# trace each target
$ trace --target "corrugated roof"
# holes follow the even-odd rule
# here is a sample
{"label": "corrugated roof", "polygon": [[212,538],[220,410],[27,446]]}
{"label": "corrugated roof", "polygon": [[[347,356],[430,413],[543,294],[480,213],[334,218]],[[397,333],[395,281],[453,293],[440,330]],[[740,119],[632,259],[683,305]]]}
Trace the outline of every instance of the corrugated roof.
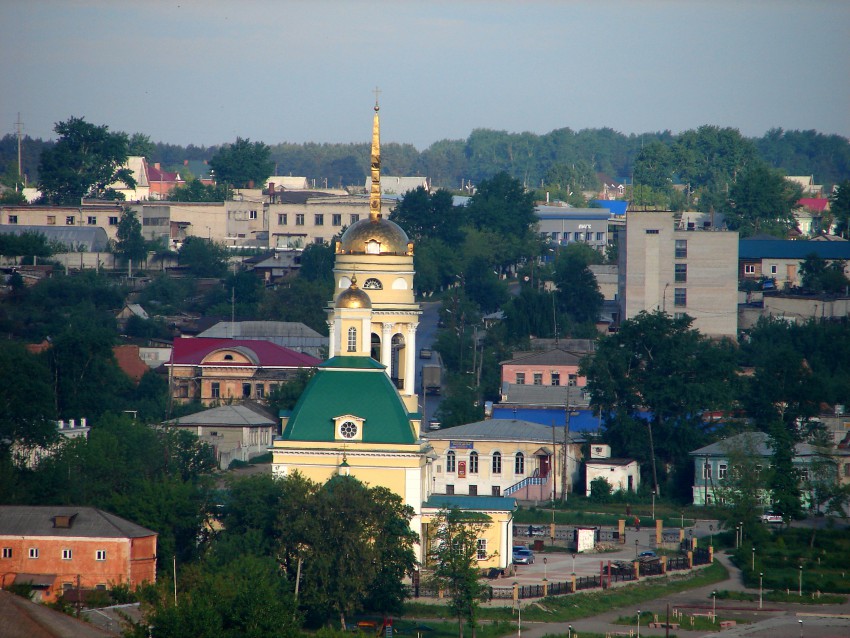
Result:
{"label": "corrugated roof", "polygon": [[364,419],[362,431],[362,443],[416,444],[417,439],[410,422],[410,417],[396,389],[384,371],[385,367],[368,357],[337,356],[331,359],[320,366],[299,399],[283,433],[283,440],[326,442],[335,442],[334,418],[348,414]]}
{"label": "corrugated roof", "polygon": [[94,226],[49,226],[27,225],[0,225],[0,233],[19,235],[26,232],[43,234],[48,241],[61,243],[70,249],[84,248],[86,252],[106,252],[108,248],[108,237],[106,232],[103,228]]}
{"label": "corrugated roof", "polygon": [[514,511],[516,508],[516,500],[509,497],[479,496],[453,495],[442,495],[432,494],[427,501],[423,504],[423,508],[428,508],[440,510],[445,509],[455,509],[473,511]]}
{"label": "corrugated roof", "polygon": [[[731,450],[752,450],[753,453],[763,457],[767,457],[773,454],[769,435],[763,432],[746,432],[719,441],[690,452],[690,456],[705,456],[728,457]],[[808,443],[797,443],[795,447],[794,455],[800,457],[818,455],[822,453]]]}
{"label": "corrugated roof", "polygon": [[824,259],[833,259],[850,260],[850,242],[830,242],[803,240],[755,239],[741,239],[739,243],[739,259],[746,259],[804,259],[809,255],[813,253]]}
{"label": "corrugated roof", "polygon": [[[545,443],[552,444],[553,434],[552,427],[528,421],[516,419],[495,418],[477,422],[425,433],[422,437],[429,440],[461,440],[510,441],[517,441]],[[556,434],[558,442],[563,440],[563,434]]]}
{"label": "corrugated roof", "polygon": [[522,355],[516,356],[512,359],[500,362],[501,365],[554,365],[577,366],[583,357],[562,348],[555,348],[540,352],[533,352]]}
{"label": "corrugated roof", "polygon": [[[64,506],[0,506],[0,535],[5,536],[95,537],[118,538],[136,538],[157,535],[153,531],[102,510],[90,507]],[[71,526],[66,528],[55,528],[53,519],[58,516],[74,516]]]}
{"label": "corrugated roof", "polygon": [[198,335],[198,337],[211,338],[265,339],[274,342],[274,338],[292,338],[296,339],[311,338],[327,341],[327,338],[300,322],[264,321],[241,321],[237,322],[221,321]]}
{"label": "corrugated roof", "polygon": [[503,384],[503,393],[506,399],[500,405],[504,406],[507,404],[527,407],[538,406],[556,406],[563,410],[566,405],[588,406],[589,402],[581,388],[569,386]]}
{"label": "corrugated roof", "polygon": [[252,427],[273,426],[277,423],[272,415],[262,413],[256,409],[252,409],[243,405],[223,405],[218,407],[202,411],[165,422],[168,424],[180,426],[198,426],[213,425],[217,426]]}
{"label": "corrugated roof", "polygon": [[[549,427],[553,426],[561,428],[565,427],[566,419],[566,413],[563,406],[534,408],[522,407],[516,407],[493,405],[493,420],[500,419],[513,418],[543,425]],[[570,414],[570,432],[597,432],[600,428],[600,418],[589,410],[576,410],[577,414]]]}

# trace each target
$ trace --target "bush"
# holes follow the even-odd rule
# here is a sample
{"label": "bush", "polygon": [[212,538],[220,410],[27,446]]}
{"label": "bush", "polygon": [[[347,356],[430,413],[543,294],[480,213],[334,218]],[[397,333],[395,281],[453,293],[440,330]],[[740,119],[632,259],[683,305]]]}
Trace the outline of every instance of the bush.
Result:
{"label": "bush", "polygon": [[590,488],[590,494],[589,501],[596,503],[606,503],[611,500],[612,490],[611,484],[603,477],[597,477],[591,481]]}

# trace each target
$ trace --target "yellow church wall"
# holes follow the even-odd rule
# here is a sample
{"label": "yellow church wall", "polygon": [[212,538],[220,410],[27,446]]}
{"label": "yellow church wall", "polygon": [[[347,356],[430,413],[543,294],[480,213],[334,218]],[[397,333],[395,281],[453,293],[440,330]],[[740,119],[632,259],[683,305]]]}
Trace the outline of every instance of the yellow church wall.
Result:
{"label": "yellow church wall", "polygon": [[[478,568],[487,569],[491,568],[504,569],[510,565],[512,560],[513,512],[507,511],[488,511],[480,513],[486,514],[490,517],[489,526],[479,530],[477,538],[486,541],[486,558],[478,560]],[[440,512],[431,509],[423,510],[421,518],[423,536],[432,536],[433,532],[432,528]],[[424,545],[425,551],[430,551],[430,539]]]}

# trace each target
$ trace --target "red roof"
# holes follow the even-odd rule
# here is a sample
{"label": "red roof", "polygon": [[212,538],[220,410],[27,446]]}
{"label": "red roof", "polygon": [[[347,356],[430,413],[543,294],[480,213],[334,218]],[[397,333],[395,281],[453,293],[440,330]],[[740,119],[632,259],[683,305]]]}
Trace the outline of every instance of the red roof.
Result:
{"label": "red roof", "polygon": [[801,206],[817,212],[823,212],[826,208],[829,202],[829,200],[825,198],[802,198],[797,202],[799,206]]}
{"label": "red roof", "polygon": [[182,180],[177,172],[171,172],[162,170],[153,165],[148,165],[148,178],[149,182],[177,182]]}
{"label": "red roof", "polygon": [[181,337],[174,339],[170,365],[200,365],[205,357],[216,350],[238,348],[249,350],[255,354],[259,367],[289,367],[294,368],[315,367],[322,363],[319,359],[264,340],[209,338],[185,338]]}
{"label": "red roof", "polygon": [[138,345],[121,345],[113,347],[113,352],[118,365],[134,382],[138,383],[144,375],[150,368],[141,359]]}

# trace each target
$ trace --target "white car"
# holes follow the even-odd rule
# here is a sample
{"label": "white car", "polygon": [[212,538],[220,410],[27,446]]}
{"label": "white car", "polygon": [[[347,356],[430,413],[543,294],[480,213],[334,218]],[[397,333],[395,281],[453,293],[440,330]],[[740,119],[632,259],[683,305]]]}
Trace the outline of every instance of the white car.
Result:
{"label": "white car", "polygon": [[780,524],[784,522],[782,516],[778,514],[771,512],[767,512],[762,515],[761,519],[763,523],[774,524]]}

